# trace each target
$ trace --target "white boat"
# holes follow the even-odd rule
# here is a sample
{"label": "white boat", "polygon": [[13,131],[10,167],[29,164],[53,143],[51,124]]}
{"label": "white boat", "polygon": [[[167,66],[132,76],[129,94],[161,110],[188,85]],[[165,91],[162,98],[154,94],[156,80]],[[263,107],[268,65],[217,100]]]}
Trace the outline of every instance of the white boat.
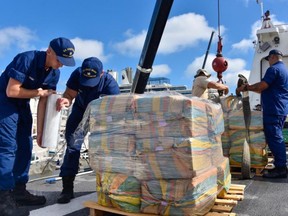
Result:
{"label": "white boat", "polygon": [[[275,49],[280,50],[283,54],[283,61],[288,67],[288,24],[274,25],[272,21],[269,16],[269,10],[265,14],[261,28],[256,31],[257,39],[254,43],[255,52],[254,56],[253,63],[250,73],[249,79],[249,83],[253,84],[260,81],[264,76],[266,71],[269,66],[269,62],[264,59],[268,54],[270,50]],[[250,105],[252,109],[256,110],[260,108],[261,101],[260,94],[249,91],[250,101]]]}
{"label": "white boat", "polygon": [[[170,79],[169,79],[165,77],[149,77],[146,87],[145,92],[150,92],[169,91],[175,91],[182,94],[186,96],[191,96],[192,90],[186,87],[188,86],[184,85],[174,85],[170,84]],[[121,94],[127,94],[131,92],[132,82],[132,74],[133,72],[131,68],[127,66],[122,72],[122,84],[120,85],[119,86]],[[113,74],[113,73],[114,72],[110,71],[109,72]]]}

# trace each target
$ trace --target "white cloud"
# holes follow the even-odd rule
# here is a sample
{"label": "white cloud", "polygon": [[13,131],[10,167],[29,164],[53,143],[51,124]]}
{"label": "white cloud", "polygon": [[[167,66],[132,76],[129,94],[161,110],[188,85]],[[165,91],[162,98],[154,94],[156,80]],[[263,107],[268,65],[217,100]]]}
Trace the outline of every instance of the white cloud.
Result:
{"label": "white cloud", "polygon": [[252,46],[250,45],[254,42],[250,39],[242,39],[241,41],[232,45],[232,48],[235,49],[239,50],[246,53]]}
{"label": "white cloud", "polygon": [[153,71],[152,69],[151,77],[154,76],[156,77],[161,76],[166,76],[171,72],[171,68],[168,65],[164,64],[160,64],[162,65],[157,65],[153,66]]}
{"label": "white cloud", "polygon": [[74,56],[76,59],[83,60],[86,58],[93,56],[97,57],[98,58],[103,62],[107,61],[108,56],[105,56],[104,51],[104,46],[102,42],[95,40],[87,40],[76,37],[77,38],[75,38],[71,40],[75,47],[75,52]]}
{"label": "white cloud", "polygon": [[[207,22],[204,16],[192,13],[187,13],[189,14],[185,14],[173,17],[168,20],[167,25],[164,31],[162,40],[161,41],[159,49],[159,53],[163,53],[164,54],[176,52],[188,48],[195,46],[202,40],[209,40],[211,32],[216,30],[212,29],[214,28],[209,27]],[[194,33],[197,32],[197,34]]]}
{"label": "white cloud", "polygon": [[[158,53],[161,54],[168,54],[180,51],[197,45],[202,40],[206,41],[209,40],[212,31],[216,31],[213,28],[209,27],[207,22],[204,16],[192,13],[185,14],[173,17],[168,20],[159,46]],[[131,54],[129,55],[139,54],[143,47],[147,32],[148,31],[144,30],[138,34],[133,34],[130,30],[125,33],[128,39],[122,42],[115,44],[115,48],[122,54]],[[220,30],[225,31],[224,26]],[[197,32],[197,34],[194,33]]]}
{"label": "white cloud", "polygon": [[148,32],[143,30],[142,32],[137,35],[131,34],[133,33],[129,31],[129,35],[126,31],[127,34],[126,34],[129,38],[126,40],[122,42],[115,44],[115,47],[118,52],[124,55],[126,54],[131,55],[139,54],[143,47],[145,39],[147,33]]}
{"label": "white cloud", "polygon": [[22,51],[30,49],[35,49],[33,48],[35,47],[31,46],[30,41],[35,40],[36,38],[35,34],[29,29],[25,27],[9,27],[1,29],[0,30],[0,55],[2,55],[8,50],[15,47],[16,49],[20,49],[20,51]]}

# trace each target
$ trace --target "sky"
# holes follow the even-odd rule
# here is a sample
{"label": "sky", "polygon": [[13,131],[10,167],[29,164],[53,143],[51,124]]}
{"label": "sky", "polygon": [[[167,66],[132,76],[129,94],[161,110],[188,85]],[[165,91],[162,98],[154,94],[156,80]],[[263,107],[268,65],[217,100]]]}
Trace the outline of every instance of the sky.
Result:
{"label": "sky", "polygon": [[[141,54],[154,9],[157,0],[44,0],[1,0],[0,27],[0,70],[3,71],[17,53],[30,50],[46,50],[51,40],[57,37],[67,37],[75,44],[75,53],[76,67],[61,67],[61,74],[57,89],[59,93],[65,90],[67,81],[72,71],[81,65],[83,60],[88,57],[96,56],[103,62],[104,70],[118,71],[118,83],[121,84],[121,71],[130,66],[135,73]],[[178,0],[174,0],[153,65],[153,70],[150,77],[168,77],[172,85],[185,85],[190,89],[196,71],[202,67],[211,34],[214,30],[214,34],[205,66],[205,69],[212,73],[211,80],[218,81],[217,74],[212,67],[212,62],[216,56],[218,37],[222,37],[222,54],[228,63],[228,68],[223,74],[222,80],[230,87],[230,93],[234,93],[238,74],[242,74],[248,77],[254,54],[253,42],[256,38],[256,32],[261,26],[262,11],[270,10],[271,18],[273,24],[288,23],[287,9],[288,5],[288,0]]]}

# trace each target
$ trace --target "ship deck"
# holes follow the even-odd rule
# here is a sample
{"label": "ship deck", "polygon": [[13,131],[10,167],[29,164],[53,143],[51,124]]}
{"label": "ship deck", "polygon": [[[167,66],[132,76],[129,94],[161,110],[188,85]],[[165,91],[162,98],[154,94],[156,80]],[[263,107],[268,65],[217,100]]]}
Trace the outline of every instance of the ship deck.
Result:
{"label": "ship deck", "polygon": [[[56,175],[51,177],[41,178],[31,180],[27,185],[28,190],[36,194],[46,195],[47,203],[43,206],[33,206],[29,207],[31,216],[48,216],[52,215],[57,216],[82,216],[89,215],[89,209],[84,207],[83,203],[88,200],[95,201],[97,200],[97,195],[95,191],[96,187],[95,173],[92,171],[88,171],[84,172],[80,172],[75,179],[75,197],[69,204],[57,204],[57,198],[61,192],[62,188],[62,182]],[[232,184],[238,184],[245,185],[244,199],[238,202],[238,204],[233,208],[232,212],[236,213],[237,216],[269,216],[267,215],[288,216],[287,187],[288,179],[265,179],[260,176],[256,176],[252,179],[246,180],[241,180],[237,178],[232,178]],[[111,213],[105,215],[117,215]]]}

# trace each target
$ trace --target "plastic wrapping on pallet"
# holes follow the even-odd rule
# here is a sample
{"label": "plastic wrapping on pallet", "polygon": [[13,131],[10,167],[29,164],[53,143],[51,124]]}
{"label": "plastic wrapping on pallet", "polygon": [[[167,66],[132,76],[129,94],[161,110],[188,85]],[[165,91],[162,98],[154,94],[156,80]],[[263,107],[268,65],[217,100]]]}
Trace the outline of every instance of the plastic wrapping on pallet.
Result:
{"label": "plastic wrapping on pallet", "polygon": [[[222,106],[223,111],[225,128],[227,130],[245,130],[245,123],[244,119],[243,108],[242,99],[236,96],[230,96],[222,98],[221,99],[220,101]],[[251,122],[249,128],[251,130],[263,130],[263,121],[262,112],[260,111],[251,110]]]}
{"label": "plastic wrapping on pallet", "polygon": [[[221,106],[215,103],[207,103],[207,101],[196,98],[192,99],[176,93],[151,94],[147,94],[141,95],[127,95],[107,96],[98,100],[92,101],[87,109],[90,114],[90,130],[96,133],[107,133],[116,132],[124,134],[134,134],[140,138],[159,136],[165,136],[170,133],[173,133],[173,136],[197,136],[221,134],[224,130],[223,116],[222,113]],[[116,110],[118,106],[120,110]],[[180,126],[181,128],[176,128]]]}
{"label": "plastic wrapping on pallet", "polygon": [[[231,111],[228,115],[229,121],[229,129],[234,130],[241,130],[245,129],[245,124],[244,119],[243,110],[236,110],[232,112]],[[249,129],[252,130],[263,130],[263,121],[262,112],[260,111],[251,111],[251,121]]]}
{"label": "plastic wrapping on pallet", "polygon": [[211,167],[210,169],[206,171],[191,179],[172,179],[168,180],[162,179],[158,179],[147,181],[143,181],[141,184],[141,212],[146,213],[161,215],[203,215],[209,211],[214,204],[217,193],[217,170],[215,167]]}
{"label": "plastic wrapping on pallet", "polygon": [[[242,160],[243,144],[246,137],[246,129],[244,119],[243,108],[241,98],[234,96],[229,96],[221,99],[221,103],[223,111],[225,130],[222,136],[223,154],[229,157],[231,165],[241,166]],[[249,128],[249,132],[250,138],[249,143],[251,163],[251,168],[264,167],[268,164],[267,146],[265,138],[263,131],[263,120],[261,111],[255,111],[251,110],[251,122]]]}
{"label": "plastic wrapping on pallet", "polygon": [[[251,160],[251,167],[264,167],[267,165],[268,161],[268,155],[267,146],[264,133],[262,130],[251,130],[250,133],[250,140],[249,144]],[[229,133],[232,141],[231,146],[229,151],[230,163],[232,165],[236,165],[241,166],[242,160],[242,153],[244,140],[246,136],[246,131],[244,130],[230,130]]]}
{"label": "plastic wrapping on pallet", "polygon": [[220,197],[226,194],[227,194],[228,191],[230,187],[231,183],[231,176],[229,163],[229,159],[227,157],[223,157],[225,158],[222,158],[222,162],[218,164],[217,169],[217,174],[218,192],[218,196],[220,196]]}
{"label": "plastic wrapping on pallet", "polygon": [[[82,121],[75,133],[75,140],[81,142],[81,135],[89,131],[89,151],[90,165],[96,172],[98,176],[104,176],[111,172],[110,178],[101,178],[101,185],[106,187],[97,187],[97,191],[101,194],[99,202],[107,206],[112,206],[121,210],[134,212],[135,208],[131,209],[131,204],[123,203],[114,197],[128,196],[132,194],[124,188],[125,180],[120,189],[114,190],[111,194],[111,184],[115,182],[114,178],[119,175],[134,179],[140,182],[142,188],[138,194],[141,198],[141,212],[150,212],[150,207],[143,203],[146,196],[143,192],[144,183],[152,188],[157,188],[159,184],[168,186],[165,191],[157,189],[151,196],[160,198],[162,193],[173,193],[172,188],[176,184],[180,187],[180,182],[189,182],[186,196],[183,191],[182,197],[166,200],[168,204],[176,203],[169,207],[174,212],[180,212],[174,215],[194,215],[191,213],[187,213],[184,206],[178,205],[179,199],[185,201],[190,212],[208,212],[217,194],[217,187],[223,188],[225,186],[217,184],[217,168],[224,160],[221,141],[221,135],[224,130],[223,112],[220,105],[203,99],[186,97],[180,94],[171,92],[146,93],[141,95],[126,95],[108,96],[92,101],[87,108]],[[159,214],[166,215],[170,210],[160,211]],[[135,190],[131,198],[135,199]]]}
{"label": "plastic wrapping on pallet", "polygon": [[96,172],[96,190],[98,194],[98,203],[103,206],[109,207],[113,207],[127,212],[136,212],[136,213],[140,211],[141,197],[140,199],[141,191],[141,185],[139,180],[132,176],[128,176],[120,173]]}

